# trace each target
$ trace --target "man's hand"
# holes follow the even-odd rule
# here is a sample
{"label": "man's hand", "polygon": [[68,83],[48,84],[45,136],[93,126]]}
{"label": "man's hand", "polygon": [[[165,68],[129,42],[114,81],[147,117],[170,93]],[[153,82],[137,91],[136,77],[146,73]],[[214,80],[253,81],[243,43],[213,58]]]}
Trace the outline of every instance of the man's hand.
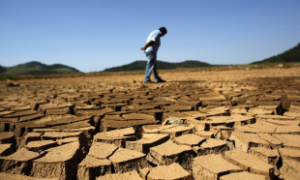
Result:
{"label": "man's hand", "polygon": [[145,45],[141,47],[141,50],[145,50],[148,46],[152,44],[154,42],[151,40],[149,41],[145,44]]}

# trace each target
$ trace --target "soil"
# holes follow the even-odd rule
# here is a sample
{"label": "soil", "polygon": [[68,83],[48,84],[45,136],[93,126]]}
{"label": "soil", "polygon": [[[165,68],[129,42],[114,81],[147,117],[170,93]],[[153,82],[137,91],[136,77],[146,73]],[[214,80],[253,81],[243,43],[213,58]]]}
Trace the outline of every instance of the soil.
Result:
{"label": "soil", "polygon": [[235,164],[241,167],[243,170],[251,172],[256,174],[260,174],[268,177],[271,173],[271,175],[274,174],[274,166],[271,165],[266,162],[264,162],[257,157],[257,156],[247,153],[244,152],[240,150],[236,149],[237,150],[229,151],[225,152],[224,158],[231,163]]}
{"label": "soil", "polygon": [[[18,80],[18,86],[10,86],[5,82],[0,82],[0,179],[120,179],[248,179],[300,179],[300,75],[300,68],[276,68],[259,70],[235,70],[184,72],[180,71],[162,72],[161,75],[167,83],[142,84],[143,74],[128,75],[115,74],[110,76],[46,79]],[[177,121],[165,121],[168,118]]]}
{"label": "soil", "polygon": [[218,179],[221,175],[236,172],[241,172],[242,170],[241,168],[227,161],[220,155],[207,155],[205,156],[200,156],[195,158],[193,162],[193,174],[196,180],[197,179]]}
{"label": "soil", "polygon": [[193,179],[191,174],[187,171],[182,168],[179,164],[175,163],[172,164],[167,166],[161,165],[163,166],[159,166],[150,169],[146,176],[146,178],[150,180],[169,179],[182,179],[186,180],[190,179],[191,180]]}
{"label": "soil", "polygon": [[266,177],[261,175],[249,173],[250,172],[240,172],[236,173],[233,173],[226,175],[220,177],[220,180],[244,180],[242,179],[249,180],[265,180],[266,178]]}

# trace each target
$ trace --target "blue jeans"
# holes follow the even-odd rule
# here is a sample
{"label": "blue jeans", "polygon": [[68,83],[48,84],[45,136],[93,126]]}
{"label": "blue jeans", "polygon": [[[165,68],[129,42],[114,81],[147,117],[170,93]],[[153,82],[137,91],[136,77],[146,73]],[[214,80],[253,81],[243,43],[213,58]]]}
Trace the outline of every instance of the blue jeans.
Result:
{"label": "blue jeans", "polygon": [[150,78],[152,71],[153,73],[153,75],[156,83],[157,82],[161,80],[161,79],[158,74],[157,71],[156,67],[156,63],[157,59],[156,52],[151,51],[149,52],[145,52],[146,56],[148,59],[148,60],[145,71],[145,75],[144,82],[148,82],[151,81]]}

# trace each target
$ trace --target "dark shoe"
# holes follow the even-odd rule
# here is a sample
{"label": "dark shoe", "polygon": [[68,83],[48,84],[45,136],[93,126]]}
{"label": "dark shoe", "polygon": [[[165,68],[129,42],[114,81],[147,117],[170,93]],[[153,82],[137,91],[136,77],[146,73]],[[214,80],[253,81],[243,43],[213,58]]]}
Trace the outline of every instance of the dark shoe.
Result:
{"label": "dark shoe", "polygon": [[143,83],[151,84],[155,82],[152,81],[146,81]]}
{"label": "dark shoe", "polygon": [[160,80],[155,83],[165,83],[167,81],[160,79],[162,80]]}

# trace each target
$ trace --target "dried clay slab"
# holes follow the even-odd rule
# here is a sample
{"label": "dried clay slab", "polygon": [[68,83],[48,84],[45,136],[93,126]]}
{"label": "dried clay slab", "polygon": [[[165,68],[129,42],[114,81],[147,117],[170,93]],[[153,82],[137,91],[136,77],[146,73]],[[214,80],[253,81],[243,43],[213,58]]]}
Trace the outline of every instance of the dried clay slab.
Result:
{"label": "dried clay slab", "polygon": [[152,168],[151,169],[147,168],[140,170],[140,172],[143,178],[150,180],[172,179],[178,179],[191,180],[193,179],[191,174],[180,166],[180,165],[176,163],[172,163],[174,164],[163,166],[159,166]]}
{"label": "dried clay slab", "polygon": [[217,180],[222,174],[226,173],[239,172],[243,170],[239,167],[226,161],[221,155],[207,155],[205,156],[200,156],[195,158],[193,162],[193,173],[194,177],[196,180],[205,179]]}

